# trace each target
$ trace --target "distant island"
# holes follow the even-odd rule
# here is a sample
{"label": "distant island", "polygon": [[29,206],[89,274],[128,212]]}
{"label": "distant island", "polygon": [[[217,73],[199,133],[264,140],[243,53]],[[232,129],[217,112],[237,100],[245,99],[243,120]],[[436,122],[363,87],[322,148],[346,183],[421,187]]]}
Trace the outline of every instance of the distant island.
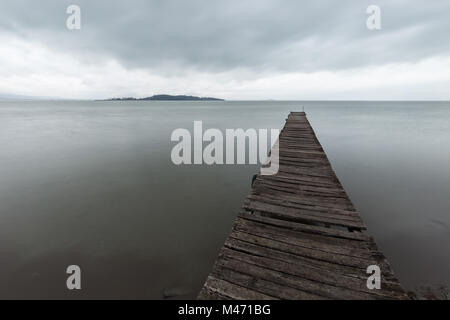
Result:
{"label": "distant island", "polygon": [[172,95],[163,94],[159,95],[154,95],[150,97],[140,98],[126,97],[118,98],[114,98],[103,100],[106,101],[224,101],[224,99],[220,99],[211,97],[202,97],[183,95]]}

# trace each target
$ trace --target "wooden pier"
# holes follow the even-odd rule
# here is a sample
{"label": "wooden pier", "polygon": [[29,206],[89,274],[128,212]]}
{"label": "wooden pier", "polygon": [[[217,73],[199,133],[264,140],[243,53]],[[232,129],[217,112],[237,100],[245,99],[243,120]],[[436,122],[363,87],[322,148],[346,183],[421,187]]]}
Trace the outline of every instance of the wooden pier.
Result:
{"label": "wooden pier", "polygon": [[[408,299],[385,257],[378,249],[372,237],[365,232],[366,227],[335,174],[304,112],[292,112],[274,148],[279,148],[279,172],[273,176],[258,176],[237,217],[231,233],[222,248],[211,273],[199,295],[198,299],[235,299],[239,300],[280,299]],[[375,264],[381,268],[381,289],[369,289],[366,284],[368,279],[367,268]]]}

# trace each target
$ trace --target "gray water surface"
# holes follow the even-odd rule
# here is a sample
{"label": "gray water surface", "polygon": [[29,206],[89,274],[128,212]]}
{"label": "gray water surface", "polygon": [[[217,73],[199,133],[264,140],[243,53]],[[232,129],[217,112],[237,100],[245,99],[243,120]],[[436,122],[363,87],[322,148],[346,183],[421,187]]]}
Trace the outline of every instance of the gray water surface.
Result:
{"label": "gray water surface", "polygon": [[[421,286],[450,285],[450,103],[446,102],[96,102],[80,101],[24,102],[0,102],[0,298],[123,298],[156,299],[171,296],[194,298],[202,285],[230,229],[238,209],[249,190],[252,176],[257,172],[259,166],[174,166],[170,160],[172,130],[179,128],[192,129],[194,120],[202,120],[205,128],[281,128],[289,111],[301,111],[303,106],[337,174],[382,251],[387,256],[400,280],[407,289],[414,290]],[[74,263],[82,268],[82,291],[70,292],[66,289],[66,267]]]}

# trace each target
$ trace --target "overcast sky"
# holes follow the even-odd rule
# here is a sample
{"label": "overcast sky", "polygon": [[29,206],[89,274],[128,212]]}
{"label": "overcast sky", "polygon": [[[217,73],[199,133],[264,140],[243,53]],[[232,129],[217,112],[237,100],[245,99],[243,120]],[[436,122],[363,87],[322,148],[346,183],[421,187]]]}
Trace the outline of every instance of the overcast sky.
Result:
{"label": "overcast sky", "polygon": [[[450,100],[450,0],[399,0],[393,1],[337,0],[152,0],[70,0],[0,0],[0,95],[50,96],[76,99],[130,96],[142,97],[160,93],[212,96],[230,99],[281,99],[285,100],[328,99],[441,99]],[[67,6],[75,4],[81,8],[81,30],[70,30],[66,28]],[[381,8],[381,30],[370,30],[366,27],[367,7],[373,3]]]}

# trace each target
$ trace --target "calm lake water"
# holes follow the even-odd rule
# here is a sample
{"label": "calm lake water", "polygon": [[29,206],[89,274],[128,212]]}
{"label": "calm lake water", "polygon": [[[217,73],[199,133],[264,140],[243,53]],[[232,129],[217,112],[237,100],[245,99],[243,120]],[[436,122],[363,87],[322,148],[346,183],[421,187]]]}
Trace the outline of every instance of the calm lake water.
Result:
{"label": "calm lake water", "polygon": [[[179,128],[193,129],[193,120],[202,120],[204,128],[282,128],[289,111],[301,111],[303,106],[337,174],[381,249],[389,259],[399,279],[407,289],[450,284],[450,102],[88,102],[84,101],[22,102],[0,102],[0,298],[121,298],[160,299],[166,294],[193,299],[202,285],[230,229],[236,213],[249,190],[252,176],[258,171],[258,166],[174,166],[170,160],[172,130]],[[66,267],[74,263],[82,268],[82,291],[70,293],[66,288]]]}

